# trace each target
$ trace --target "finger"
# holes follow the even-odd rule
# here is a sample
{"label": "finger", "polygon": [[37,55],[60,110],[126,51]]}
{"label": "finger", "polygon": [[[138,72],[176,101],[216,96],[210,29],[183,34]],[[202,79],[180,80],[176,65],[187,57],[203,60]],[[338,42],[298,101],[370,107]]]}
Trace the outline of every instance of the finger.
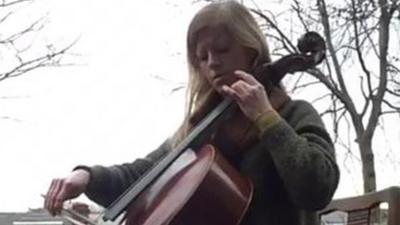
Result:
{"label": "finger", "polygon": [[49,208],[53,216],[57,215],[59,209],[56,208],[56,201],[57,196],[61,189],[61,187],[63,184],[63,180],[61,179],[55,179],[54,185],[52,190],[50,191],[49,196]]}
{"label": "finger", "polygon": [[246,91],[247,97],[255,96],[257,95],[264,94],[265,92],[265,87],[250,74],[247,73],[243,71],[237,71],[237,75],[240,81],[244,82],[240,84],[241,86],[246,88]]}
{"label": "finger", "polygon": [[60,187],[60,189],[57,193],[55,197],[54,206],[56,213],[56,214],[60,214],[63,207],[64,201],[68,198],[70,197],[70,188],[68,184],[65,180],[62,180]]}
{"label": "finger", "polygon": [[238,95],[235,90],[228,86],[227,85],[223,85],[222,87],[222,91],[223,91],[225,95],[231,98],[236,101],[239,101],[240,99]]}
{"label": "finger", "polygon": [[235,92],[240,99],[241,101],[245,101],[247,99],[253,94],[252,92],[254,88],[244,81],[240,80],[236,82],[230,87],[235,91]]}
{"label": "finger", "polygon": [[[237,85],[232,85],[236,88],[235,89],[225,85],[222,87],[223,91],[237,103],[243,113],[247,115],[247,108],[246,97],[244,96],[245,95],[238,92],[244,92],[243,89],[240,84],[235,84]],[[243,81],[242,83],[244,83]]]}
{"label": "finger", "polygon": [[51,206],[52,196],[51,198],[53,191],[54,193],[54,189],[56,185],[56,181],[54,178],[51,182],[50,187],[49,187],[47,192],[45,196],[45,201],[44,206],[52,215],[52,213],[51,210],[52,212]]}
{"label": "finger", "polygon": [[46,209],[47,208],[48,208],[49,203],[49,199],[50,193],[53,188],[55,180],[53,179],[51,182],[46,194],[44,195],[45,199],[44,205]]}
{"label": "finger", "polygon": [[233,73],[238,76],[238,78],[242,79],[243,80],[249,84],[252,85],[260,85],[260,84],[254,77],[254,76],[241,70],[237,70]]}

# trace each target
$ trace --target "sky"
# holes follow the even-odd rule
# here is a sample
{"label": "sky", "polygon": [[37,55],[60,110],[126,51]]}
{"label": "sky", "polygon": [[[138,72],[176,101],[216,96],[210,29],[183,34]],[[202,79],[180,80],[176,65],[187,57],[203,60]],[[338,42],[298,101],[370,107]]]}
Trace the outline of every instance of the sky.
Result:
{"label": "sky", "polygon": [[141,4],[130,1],[81,1],[43,0],[27,6],[36,11],[36,15],[47,14],[49,21],[43,31],[43,35],[36,38],[36,42],[54,43],[55,46],[64,46],[79,37],[79,42],[71,51],[80,54],[67,61],[75,62],[76,66],[39,69],[21,77],[0,81],[0,100],[1,105],[0,120],[1,150],[0,167],[2,182],[0,193],[0,211],[24,211],[30,208],[40,207],[43,201],[40,194],[45,194],[52,178],[66,176],[76,164],[92,165],[97,164],[110,165],[136,159],[154,149],[176,129],[183,115],[184,89],[171,93],[172,88],[181,87],[186,81],[186,71],[184,51],[186,25],[189,21],[194,7],[189,2],[148,0]]}
{"label": "sky", "polygon": [[[8,28],[11,29],[25,21],[31,21],[41,15],[47,15],[48,21],[41,34],[31,38],[38,46],[52,44],[57,47],[65,46],[80,37],[79,41],[71,51],[76,54],[67,60],[74,62],[75,66],[39,69],[17,78],[8,79],[0,82],[0,135],[3,139],[0,143],[0,175],[2,182],[0,189],[0,211],[25,211],[29,208],[42,207],[43,200],[40,194],[45,194],[52,178],[66,176],[75,165],[110,165],[134,160],[154,149],[178,127],[184,111],[184,88],[172,93],[172,89],[185,86],[187,73],[185,59],[185,35],[188,24],[195,11],[201,7],[202,3],[192,4],[193,1],[181,0],[148,0],[139,2],[124,0],[107,1],[79,0],[38,0],[33,4],[28,4],[18,9],[20,17]],[[354,180],[352,176],[344,176],[337,196],[350,195],[356,193],[353,186],[345,186]],[[397,138],[400,134],[394,131],[389,138]]]}

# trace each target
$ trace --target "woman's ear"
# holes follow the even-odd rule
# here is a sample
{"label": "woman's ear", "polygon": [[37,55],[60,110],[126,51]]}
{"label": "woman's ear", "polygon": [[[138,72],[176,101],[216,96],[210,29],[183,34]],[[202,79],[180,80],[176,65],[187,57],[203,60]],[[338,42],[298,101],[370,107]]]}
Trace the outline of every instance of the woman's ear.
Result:
{"label": "woman's ear", "polygon": [[247,48],[246,54],[248,54],[250,69],[253,70],[257,67],[259,59],[259,54],[256,50],[251,48]]}

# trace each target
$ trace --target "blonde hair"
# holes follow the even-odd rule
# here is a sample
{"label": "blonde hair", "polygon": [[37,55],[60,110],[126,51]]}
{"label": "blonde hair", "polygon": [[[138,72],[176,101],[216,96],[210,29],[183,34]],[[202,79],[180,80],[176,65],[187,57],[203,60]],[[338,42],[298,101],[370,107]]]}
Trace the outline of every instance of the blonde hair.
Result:
{"label": "blonde hair", "polygon": [[201,9],[193,18],[189,26],[187,34],[187,55],[189,70],[189,81],[186,96],[186,107],[185,118],[181,126],[175,134],[173,138],[173,142],[175,146],[186,137],[193,127],[209,112],[220,102],[221,98],[213,89],[205,78],[199,74],[198,63],[196,55],[196,50],[197,40],[199,32],[205,28],[221,26],[225,28],[240,45],[254,50],[257,54],[253,66],[257,66],[261,63],[270,62],[269,50],[263,34],[254,18],[246,7],[235,1],[221,1],[219,2],[210,4]]}

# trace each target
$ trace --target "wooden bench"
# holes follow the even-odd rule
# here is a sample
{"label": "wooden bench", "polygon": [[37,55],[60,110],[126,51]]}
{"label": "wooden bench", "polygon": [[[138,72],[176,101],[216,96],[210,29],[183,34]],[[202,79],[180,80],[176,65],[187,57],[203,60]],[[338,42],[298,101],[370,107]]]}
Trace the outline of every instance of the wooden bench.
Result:
{"label": "wooden bench", "polygon": [[359,196],[333,200],[328,206],[319,213],[320,217],[321,225],[336,225],[340,224],[349,225],[366,225],[375,224],[374,215],[379,214],[373,212],[379,212],[379,205],[382,203],[387,203],[387,225],[400,225],[400,187],[391,187],[386,189]]}

